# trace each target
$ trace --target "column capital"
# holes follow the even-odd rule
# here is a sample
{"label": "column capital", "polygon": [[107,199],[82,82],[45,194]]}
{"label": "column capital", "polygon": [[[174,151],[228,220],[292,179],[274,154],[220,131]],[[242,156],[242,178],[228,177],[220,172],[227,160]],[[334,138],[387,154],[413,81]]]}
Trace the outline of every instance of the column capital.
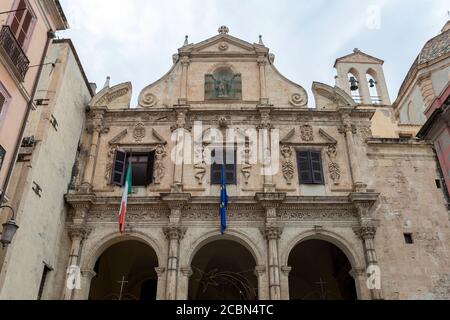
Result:
{"label": "column capital", "polygon": [[166,269],[163,267],[155,267],[154,269],[156,273],[158,278],[161,278],[163,275]]}
{"label": "column capital", "polygon": [[361,277],[365,277],[366,275],[367,274],[365,269],[363,268],[354,268],[349,271],[350,276],[352,276],[356,281],[356,279]]}
{"label": "column capital", "polygon": [[263,276],[266,271],[266,266],[262,265],[259,265],[255,266],[254,274],[259,278]]}
{"label": "column capital", "polygon": [[193,275],[193,271],[192,267],[181,267],[180,270],[183,275],[188,278],[189,278]]}
{"label": "column capital", "polygon": [[69,235],[72,240],[77,239],[83,240],[87,238],[89,238],[88,237],[92,230],[92,228],[84,224],[72,224],[67,227],[68,233]]}
{"label": "column capital", "polygon": [[182,56],[181,55],[180,62],[181,63],[183,67],[185,67],[189,66],[191,61],[188,56],[184,56],[186,55]]}
{"label": "column capital", "polygon": [[285,276],[289,276],[290,271],[291,273],[292,267],[290,266],[281,266],[281,270]]}
{"label": "column capital", "polygon": [[367,226],[362,226],[354,228],[353,229],[353,230],[357,237],[361,238],[363,240],[374,239],[376,232],[376,226],[370,225],[365,225]]}
{"label": "column capital", "polygon": [[267,58],[264,56],[259,56],[257,59],[257,63],[259,67],[264,67],[267,63]]}
{"label": "column capital", "polygon": [[269,240],[278,240],[280,237],[282,233],[283,229],[283,227],[278,225],[279,224],[275,224],[269,223],[271,224],[266,224],[266,226],[261,229],[261,232],[266,239]]}
{"label": "column capital", "polygon": [[173,225],[170,225],[163,228],[163,231],[168,240],[181,240],[184,236],[187,230],[187,228]]}
{"label": "column capital", "polygon": [[81,273],[82,277],[86,278],[90,281],[98,274],[95,271],[91,270],[82,270]]}

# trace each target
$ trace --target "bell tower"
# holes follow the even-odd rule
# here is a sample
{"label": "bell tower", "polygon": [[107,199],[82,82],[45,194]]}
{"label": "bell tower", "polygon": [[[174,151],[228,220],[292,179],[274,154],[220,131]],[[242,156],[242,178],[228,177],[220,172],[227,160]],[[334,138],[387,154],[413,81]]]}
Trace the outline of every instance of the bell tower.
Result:
{"label": "bell tower", "polygon": [[354,49],[353,53],[337,59],[334,66],[337,71],[336,85],[352,96],[357,104],[372,105],[391,105],[383,70],[384,61],[364,53],[358,49]]}

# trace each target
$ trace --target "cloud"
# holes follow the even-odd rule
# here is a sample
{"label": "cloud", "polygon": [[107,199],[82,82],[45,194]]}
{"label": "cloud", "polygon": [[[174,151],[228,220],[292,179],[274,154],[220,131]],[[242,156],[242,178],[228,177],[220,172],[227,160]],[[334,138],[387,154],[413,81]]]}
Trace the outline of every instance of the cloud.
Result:
{"label": "cloud", "polygon": [[[384,67],[392,101],[411,64],[425,42],[438,33],[446,20],[449,7],[446,0],[410,1],[403,0],[359,1],[350,0],[334,1],[276,1],[236,0],[222,1],[176,0],[172,1],[154,0],[60,0],[71,26],[70,30],[61,32],[59,36],[72,38],[89,79],[102,86],[107,75],[111,75],[113,84],[131,80],[134,88],[133,101],[135,105],[140,90],[165,74],[172,64],[171,57],[183,43],[185,34],[189,35],[190,42],[199,42],[215,35],[220,25],[227,25],[232,35],[250,42],[256,42],[260,33],[265,43],[276,56],[275,66],[286,76],[309,90],[313,81],[319,81],[334,85],[335,71],[332,67],[336,58],[349,53],[356,47],[387,62]],[[375,18],[378,11],[379,21]]]}

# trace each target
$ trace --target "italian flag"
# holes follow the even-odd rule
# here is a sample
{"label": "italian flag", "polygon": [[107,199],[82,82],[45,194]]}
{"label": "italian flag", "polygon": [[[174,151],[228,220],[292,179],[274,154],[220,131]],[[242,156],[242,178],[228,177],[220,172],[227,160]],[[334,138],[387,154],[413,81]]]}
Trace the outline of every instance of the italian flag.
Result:
{"label": "italian flag", "polygon": [[123,189],[122,199],[121,202],[119,214],[118,216],[119,226],[120,233],[123,233],[125,229],[125,220],[127,208],[127,202],[128,194],[131,194],[131,164],[129,164],[126,172],[125,183]]}

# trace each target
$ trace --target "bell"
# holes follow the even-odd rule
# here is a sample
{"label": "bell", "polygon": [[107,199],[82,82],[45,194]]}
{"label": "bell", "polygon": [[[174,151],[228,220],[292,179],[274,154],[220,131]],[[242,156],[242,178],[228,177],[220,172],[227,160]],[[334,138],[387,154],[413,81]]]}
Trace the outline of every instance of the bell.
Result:
{"label": "bell", "polygon": [[374,88],[376,84],[375,80],[373,79],[369,79],[369,84],[370,88]]}
{"label": "bell", "polygon": [[359,86],[358,88],[358,82],[354,77],[350,77],[350,81],[349,79],[350,85],[350,89],[351,91],[355,91],[358,90]]}

